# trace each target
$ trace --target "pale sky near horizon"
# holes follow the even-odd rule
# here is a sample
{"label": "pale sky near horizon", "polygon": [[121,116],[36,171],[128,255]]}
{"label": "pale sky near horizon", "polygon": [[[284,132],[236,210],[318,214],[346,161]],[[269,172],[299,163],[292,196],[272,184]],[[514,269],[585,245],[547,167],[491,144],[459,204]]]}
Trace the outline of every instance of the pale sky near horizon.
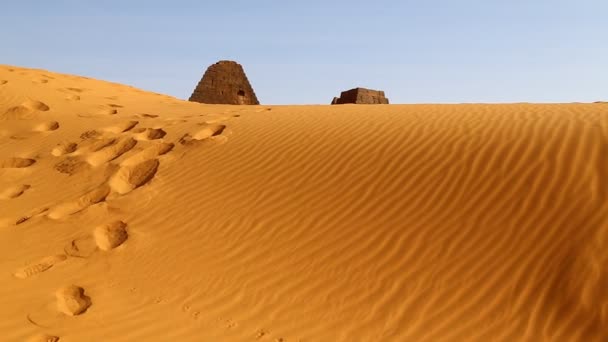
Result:
{"label": "pale sky near horizon", "polygon": [[349,1],[184,1],[23,1],[2,2],[0,13],[0,63],[81,75],[122,83],[184,99],[188,98],[207,66],[223,59],[235,60],[242,64],[261,104],[327,104],[342,91],[359,86],[384,90],[392,103],[533,102],[589,102],[608,99],[608,0],[509,0]]}

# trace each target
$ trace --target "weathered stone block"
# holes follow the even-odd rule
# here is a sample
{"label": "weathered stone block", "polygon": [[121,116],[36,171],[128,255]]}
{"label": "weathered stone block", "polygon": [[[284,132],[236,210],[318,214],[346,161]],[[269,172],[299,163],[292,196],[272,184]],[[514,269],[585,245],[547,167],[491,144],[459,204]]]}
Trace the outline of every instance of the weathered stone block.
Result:
{"label": "weathered stone block", "polygon": [[344,104],[348,103],[359,104],[388,104],[389,102],[385,95],[384,91],[373,90],[364,88],[356,88],[341,92],[341,97],[334,97],[331,103],[332,105],[337,104]]}

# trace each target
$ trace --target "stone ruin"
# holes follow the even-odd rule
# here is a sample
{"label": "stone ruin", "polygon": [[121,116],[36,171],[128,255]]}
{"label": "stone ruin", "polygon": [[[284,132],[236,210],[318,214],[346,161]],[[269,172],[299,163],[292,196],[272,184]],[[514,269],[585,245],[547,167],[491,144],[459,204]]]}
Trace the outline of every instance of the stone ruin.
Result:
{"label": "stone ruin", "polygon": [[259,104],[258,100],[253,90],[241,65],[233,61],[222,60],[208,67],[206,71],[190,97],[189,101],[211,104],[255,105]]}
{"label": "stone ruin", "polygon": [[364,88],[356,88],[341,92],[340,98],[335,96],[331,103],[332,105],[339,104],[345,104],[349,103],[356,104],[388,104],[389,102],[385,95],[384,91],[373,90]]}

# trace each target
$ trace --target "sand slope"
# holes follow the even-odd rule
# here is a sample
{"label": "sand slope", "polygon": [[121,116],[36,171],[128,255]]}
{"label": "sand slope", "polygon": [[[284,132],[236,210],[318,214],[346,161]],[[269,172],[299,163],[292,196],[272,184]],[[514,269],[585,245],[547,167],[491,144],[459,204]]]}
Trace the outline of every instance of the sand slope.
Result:
{"label": "sand slope", "polygon": [[608,341],[608,183],[608,104],[567,104],[332,106],[228,106],[195,104],[113,83],[37,70],[0,65],[0,329],[3,341],[28,341],[54,336],[68,341]]}

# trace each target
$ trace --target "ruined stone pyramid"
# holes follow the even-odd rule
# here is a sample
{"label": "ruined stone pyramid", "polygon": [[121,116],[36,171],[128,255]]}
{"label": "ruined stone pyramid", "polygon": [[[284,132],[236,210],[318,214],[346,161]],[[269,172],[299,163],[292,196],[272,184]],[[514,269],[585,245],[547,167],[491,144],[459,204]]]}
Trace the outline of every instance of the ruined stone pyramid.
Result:
{"label": "ruined stone pyramid", "polygon": [[211,104],[257,105],[259,103],[254,91],[250,84],[244,71],[241,65],[233,61],[222,60],[208,67],[201,80],[190,97],[189,101]]}
{"label": "ruined stone pyramid", "polygon": [[341,92],[340,97],[334,97],[331,103],[332,105],[337,104],[345,104],[349,103],[354,104],[388,104],[389,102],[385,95],[384,91],[377,90],[373,90],[359,87],[360,88],[356,88]]}

